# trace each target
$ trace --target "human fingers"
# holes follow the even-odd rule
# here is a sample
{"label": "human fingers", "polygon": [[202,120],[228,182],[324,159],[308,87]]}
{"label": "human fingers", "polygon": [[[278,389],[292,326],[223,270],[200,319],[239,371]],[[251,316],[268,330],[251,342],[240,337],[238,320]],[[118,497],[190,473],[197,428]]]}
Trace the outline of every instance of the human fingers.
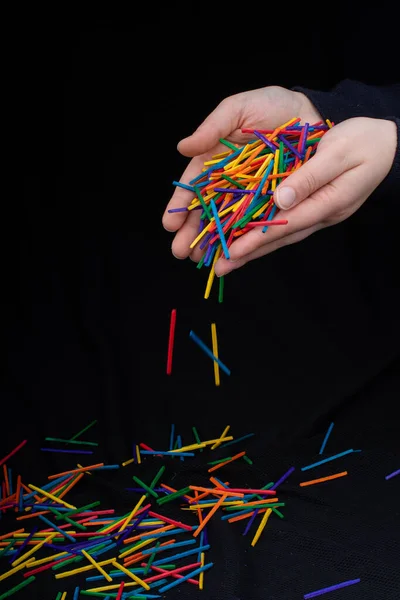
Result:
{"label": "human fingers", "polygon": [[242,119],[244,104],[244,94],[236,94],[225,99],[214,109],[193,134],[180,141],[178,145],[178,150],[185,156],[191,157],[206,153],[218,143],[219,139],[226,138],[239,127]]}
{"label": "human fingers", "polygon": [[[231,260],[236,260],[252,252],[262,245],[311,226],[323,217],[324,209],[328,207],[335,197],[335,188],[332,183],[349,167],[345,156],[340,151],[341,143],[338,150],[334,144],[327,146],[325,150],[317,151],[316,155],[287,178],[283,183],[279,185],[274,195],[274,200],[277,206],[285,211],[285,218],[289,221],[287,225],[271,228],[263,234],[263,227],[256,227],[251,231],[245,234],[232,244],[230,254]],[[296,211],[294,209],[307,199],[313,198],[314,202],[308,202],[304,209]],[[315,203],[316,197],[321,200],[322,204]]]}

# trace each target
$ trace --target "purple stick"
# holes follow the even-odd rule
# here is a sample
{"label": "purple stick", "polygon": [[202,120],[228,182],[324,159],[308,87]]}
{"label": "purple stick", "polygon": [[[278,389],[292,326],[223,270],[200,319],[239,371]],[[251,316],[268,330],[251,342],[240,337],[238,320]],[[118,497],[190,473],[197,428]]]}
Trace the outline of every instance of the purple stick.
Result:
{"label": "purple stick", "polygon": [[400,474],[400,469],[386,476],[385,479],[388,480]]}
{"label": "purple stick", "polygon": [[279,134],[278,135],[278,139],[283,142],[284,145],[293,153],[300,159],[304,158],[302,156],[294,146],[289,142],[286,139],[283,135]]}
{"label": "purple stick", "polygon": [[85,454],[85,455],[89,454],[93,454],[93,451],[77,450],[56,449],[51,448],[41,448],[40,450],[42,451],[60,453],[79,454]]}
{"label": "purple stick", "polygon": [[203,540],[204,545],[208,545],[208,539],[207,528],[206,526],[203,530],[204,533]]}
{"label": "purple stick", "polygon": [[277,481],[273,487],[274,490],[290,476],[295,470],[295,469],[296,468],[292,467]]}
{"label": "purple stick", "polygon": [[305,153],[307,138],[308,135],[309,123],[306,123],[304,126],[303,135],[302,146],[300,150],[300,151],[304,158]]}
{"label": "purple stick", "polygon": [[28,543],[32,538],[38,530],[38,527],[35,527],[29,535],[24,541],[22,544],[13,555],[10,561],[9,560],[10,564],[19,556]]}
{"label": "purple stick", "polygon": [[362,580],[358,579],[354,579],[356,580],[351,580],[326,588],[315,591],[308,594],[304,595],[304,600],[309,600],[318,596],[322,595],[326,593],[340,589],[359,583]]}
{"label": "purple stick", "polygon": [[250,519],[242,535],[244,536],[247,535],[247,534],[251,527],[254,521],[257,516],[260,509],[256,509],[253,515]]}
{"label": "purple stick", "polygon": [[255,135],[264,143],[275,153],[277,149],[277,147],[274,143],[269,140],[262,134],[257,131],[254,131],[254,135]]}
{"label": "purple stick", "polygon": [[241,194],[253,194],[256,192],[257,188],[253,190],[247,190],[232,188],[214,188],[215,193],[216,192],[226,193]]}
{"label": "purple stick", "polygon": [[[144,488],[125,488],[126,491],[136,492],[141,493],[145,492]],[[163,493],[166,491],[162,488],[155,488],[154,491],[157,492]]]}
{"label": "purple stick", "polygon": [[[169,208],[168,213],[175,213],[184,212],[188,212],[188,208],[186,207],[181,207],[179,208],[170,209]],[[198,206],[192,209],[190,210],[201,210],[202,208],[202,206]]]}

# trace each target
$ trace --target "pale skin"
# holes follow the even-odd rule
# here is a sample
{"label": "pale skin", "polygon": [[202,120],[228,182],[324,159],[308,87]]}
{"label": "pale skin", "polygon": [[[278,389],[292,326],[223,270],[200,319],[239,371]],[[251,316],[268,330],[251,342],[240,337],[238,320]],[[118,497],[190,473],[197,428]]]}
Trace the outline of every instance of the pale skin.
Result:
{"label": "pale skin", "polygon": [[[389,173],[395,157],[397,138],[396,124],[388,120],[359,117],[347,120],[335,126],[324,135],[314,156],[277,187],[274,199],[280,210],[274,217],[287,219],[289,224],[270,228],[263,234],[261,228],[256,228],[237,239],[230,247],[230,261],[220,257],[215,267],[216,276],[221,276],[241,267],[250,261],[268,254],[282,247],[299,242],[320,229],[342,222],[358,210]],[[186,183],[200,173],[204,162],[213,155],[226,149],[217,140],[224,138],[232,142],[243,144],[252,139],[252,135],[240,133],[242,128],[259,129],[272,129],[295,117],[300,117],[302,122],[314,123],[321,120],[321,116],[306,96],[300,93],[273,86],[235,95],[222,101],[193,134],[178,144],[178,149],[184,156],[193,157],[179,181]],[[163,225],[168,231],[176,232],[172,245],[172,252],[176,258],[183,259],[189,257],[195,261],[200,260],[202,253],[198,248],[190,249],[190,245],[197,235],[200,216],[198,210],[187,213],[168,213],[168,209],[186,206],[192,201],[193,193],[177,187],[163,216]]]}

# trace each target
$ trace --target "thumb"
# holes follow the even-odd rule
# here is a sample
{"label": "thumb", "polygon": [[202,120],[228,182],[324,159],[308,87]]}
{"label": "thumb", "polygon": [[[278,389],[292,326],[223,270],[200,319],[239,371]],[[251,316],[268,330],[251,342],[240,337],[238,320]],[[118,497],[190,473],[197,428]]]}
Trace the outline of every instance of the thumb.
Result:
{"label": "thumb", "polygon": [[203,122],[195,132],[190,136],[180,141],[178,145],[179,152],[185,156],[192,157],[205,153],[213,148],[218,142],[220,138],[225,138],[239,127],[243,107],[242,103],[239,99],[239,95],[225,98],[208,117]]}
{"label": "thumb", "polygon": [[334,145],[330,145],[323,148],[319,148],[313,157],[296,171],[285,179],[277,188],[274,195],[274,200],[279,209],[286,210],[295,206],[310,196],[322,187],[335,179],[341,174],[348,169],[343,151],[341,152],[336,151]]}

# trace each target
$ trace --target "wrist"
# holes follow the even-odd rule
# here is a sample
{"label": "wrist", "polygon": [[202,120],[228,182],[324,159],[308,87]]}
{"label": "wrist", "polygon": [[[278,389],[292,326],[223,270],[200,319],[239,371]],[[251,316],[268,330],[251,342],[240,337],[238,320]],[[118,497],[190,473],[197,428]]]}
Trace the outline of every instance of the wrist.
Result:
{"label": "wrist", "polygon": [[295,94],[297,107],[298,105],[297,115],[301,117],[303,123],[307,122],[311,124],[319,121],[323,120],[321,115],[317,109],[307,96],[303,92],[293,91],[293,94]]}

